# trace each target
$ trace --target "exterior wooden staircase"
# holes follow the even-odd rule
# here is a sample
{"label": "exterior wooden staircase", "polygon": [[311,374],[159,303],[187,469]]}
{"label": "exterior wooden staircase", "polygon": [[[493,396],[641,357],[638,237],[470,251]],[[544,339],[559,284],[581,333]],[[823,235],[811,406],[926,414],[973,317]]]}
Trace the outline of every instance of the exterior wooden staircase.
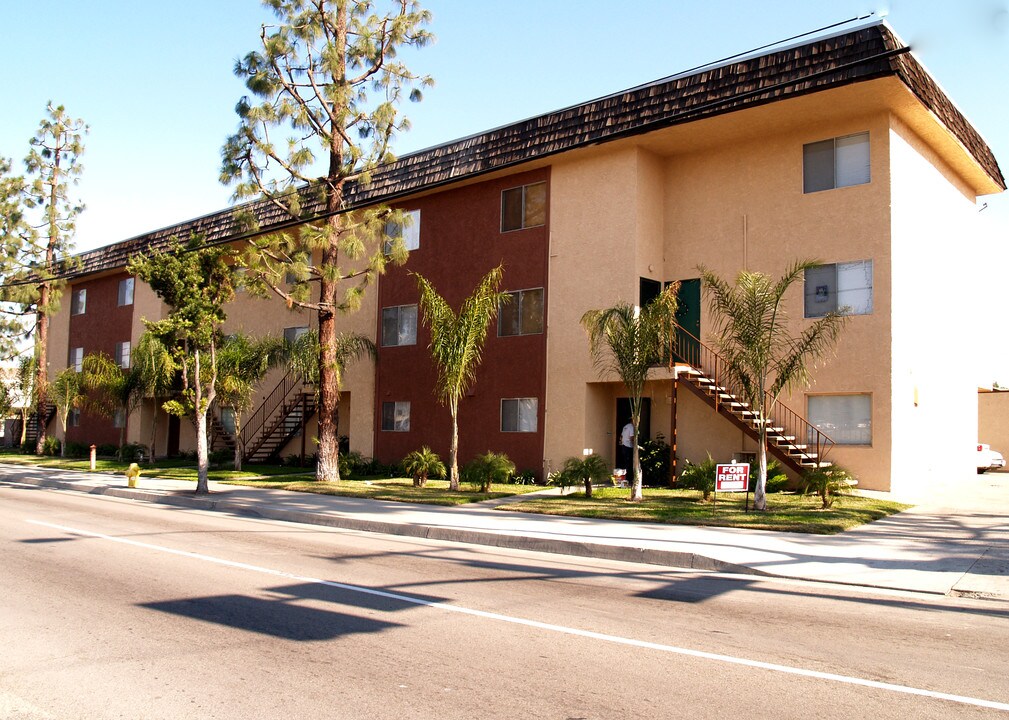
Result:
{"label": "exterior wooden staircase", "polygon": [[[684,381],[684,385],[712,406],[714,410],[755,439],[759,438],[759,431],[762,422],[757,411],[745,400],[745,394],[730,379],[725,371],[726,363],[718,354],[677,324],[673,357],[679,378]],[[827,467],[832,464],[824,458],[835,444],[832,439],[801,416],[780,402],[776,402],[771,407],[771,414],[766,420],[768,444],[768,452],[778,459],[787,467],[799,474],[818,467]]]}
{"label": "exterior wooden staircase", "polygon": [[[284,377],[245,423],[241,431],[241,435],[245,450],[244,462],[264,462],[276,456],[290,440],[296,436],[317,410],[315,389],[304,382],[300,375],[290,372]],[[230,438],[230,447],[234,449],[234,438]]]}

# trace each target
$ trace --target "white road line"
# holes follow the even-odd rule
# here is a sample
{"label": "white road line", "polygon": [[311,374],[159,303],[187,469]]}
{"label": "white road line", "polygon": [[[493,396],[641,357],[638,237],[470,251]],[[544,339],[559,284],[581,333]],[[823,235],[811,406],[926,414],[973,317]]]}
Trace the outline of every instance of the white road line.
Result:
{"label": "white road line", "polygon": [[1009,711],[1009,703],[1004,703],[860,678],[765,662],[633,639],[484,611],[358,586],[315,578],[196,553],[36,520],[28,519],[28,523],[79,535],[189,558],[304,583],[311,583],[427,607],[559,633],[730,664],[898,693],[948,701],[973,706]]}

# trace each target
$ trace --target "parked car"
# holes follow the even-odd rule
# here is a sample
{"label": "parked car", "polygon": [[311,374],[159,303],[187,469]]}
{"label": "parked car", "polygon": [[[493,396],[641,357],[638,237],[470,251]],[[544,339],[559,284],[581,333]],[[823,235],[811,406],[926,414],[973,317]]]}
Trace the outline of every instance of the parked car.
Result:
{"label": "parked car", "polygon": [[1004,467],[1006,463],[1001,453],[991,449],[989,444],[978,443],[976,447],[977,449],[977,470],[978,474],[982,474],[992,469],[1000,469]]}

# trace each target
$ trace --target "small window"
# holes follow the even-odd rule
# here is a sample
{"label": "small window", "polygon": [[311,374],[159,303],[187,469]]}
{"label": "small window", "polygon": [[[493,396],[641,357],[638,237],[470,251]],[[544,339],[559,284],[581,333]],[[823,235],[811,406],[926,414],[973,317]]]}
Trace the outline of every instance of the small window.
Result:
{"label": "small window", "polygon": [[543,332],[544,318],[543,288],[533,289],[509,292],[510,300],[501,302],[499,309],[498,336],[509,336],[539,334]]}
{"label": "small window", "polygon": [[870,445],[872,441],[872,411],[871,394],[847,394],[845,395],[812,395],[807,397],[807,414],[810,422],[838,444],[855,445]]}
{"label": "small window", "polygon": [[808,318],[822,317],[831,312],[842,311],[849,315],[864,315],[871,314],[873,310],[873,260],[865,260],[852,262],[823,265],[807,269],[804,278],[804,316]]}
{"label": "small window", "polygon": [[222,426],[226,432],[232,435],[236,434],[236,416],[235,409],[231,407],[225,407],[221,409],[220,420]]}
{"label": "small window", "polygon": [[120,281],[118,287],[118,298],[117,302],[118,306],[125,306],[132,305],[134,301],[134,278],[130,277]]}
{"label": "small window", "polygon": [[639,306],[643,308],[659,296],[663,289],[662,283],[658,281],[643,277],[639,277]]}
{"label": "small window", "polygon": [[124,428],[126,425],[126,415],[125,410],[121,408],[117,408],[113,414],[113,428]]}
{"label": "small window", "polygon": [[870,172],[869,132],[856,134],[803,145],[803,192],[808,193],[869,183]]}
{"label": "small window", "polygon": [[417,305],[405,305],[383,308],[382,315],[382,345],[386,347],[412,345],[416,345],[417,325]]}
{"label": "small window", "polygon": [[67,419],[67,427],[79,427],[81,419],[81,412],[79,408],[71,408],[68,414]]}
{"label": "small window", "polygon": [[68,367],[73,367],[77,373],[82,371],[83,353],[83,347],[77,347],[70,350],[68,365]]}
{"label": "small window", "polygon": [[127,341],[125,342],[116,343],[115,350],[115,361],[118,366],[123,369],[129,369],[131,360],[131,343]]}
{"label": "small window", "polygon": [[295,344],[299,338],[306,334],[310,329],[306,326],[299,326],[295,327],[289,327],[284,329],[284,340],[289,345]]}
{"label": "small window", "polygon": [[86,289],[77,289],[72,292],[71,309],[71,315],[78,315],[85,314],[86,310],[86,305],[87,293]]}
{"label": "small window", "polygon": [[383,402],[382,407],[382,431],[407,432],[410,430],[410,402]]}
{"label": "small window", "polygon": [[385,225],[385,236],[390,239],[385,244],[385,254],[391,253],[391,239],[402,238],[406,250],[411,251],[419,250],[420,244],[420,231],[421,213],[419,209],[403,213],[403,222],[388,221]]}
{"label": "small window", "polygon": [[504,232],[545,225],[546,221],[546,183],[543,182],[505,190],[502,193],[501,231]]}
{"label": "small window", "polygon": [[501,399],[501,432],[536,432],[538,423],[538,398],[516,398],[514,399]]}

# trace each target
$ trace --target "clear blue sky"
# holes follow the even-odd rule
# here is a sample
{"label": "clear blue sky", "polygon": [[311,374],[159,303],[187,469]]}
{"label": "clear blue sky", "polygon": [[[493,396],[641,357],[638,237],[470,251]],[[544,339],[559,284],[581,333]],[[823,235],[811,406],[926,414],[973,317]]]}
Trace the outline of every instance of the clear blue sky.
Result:
{"label": "clear blue sky", "polygon": [[[427,0],[437,43],[405,57],[414,70],[434,76],[436,83],[422,103],[405,107],[414,127],[394,148],[401,154],[643,83],[719,58],[872,11],[882,12],[990,144],[1009,174],[1009,0],[895,0],[874,5],[872,0],[778,0],[774,2],[647,0]],[[256,47],[260,24],[272,18],[257,0],[176,0],[166,3],[131,0],[48,0],[44,3],[0,0],[0,26],[4,31],[0,64],[5,70],[0,128],[0,155],[20,160],[50,98],[91,124],[80,194],[88,206],[78,225],[77,248],[89,249],[226,207],[231,193],[217,182],[220,145],[237,124],[233,109],[244,88],[231,72],[236,58]],[[981,216],[1001,241],[992,245],[994,260],[1009,268],[1009,197],[986,197],[989,207]]]}

